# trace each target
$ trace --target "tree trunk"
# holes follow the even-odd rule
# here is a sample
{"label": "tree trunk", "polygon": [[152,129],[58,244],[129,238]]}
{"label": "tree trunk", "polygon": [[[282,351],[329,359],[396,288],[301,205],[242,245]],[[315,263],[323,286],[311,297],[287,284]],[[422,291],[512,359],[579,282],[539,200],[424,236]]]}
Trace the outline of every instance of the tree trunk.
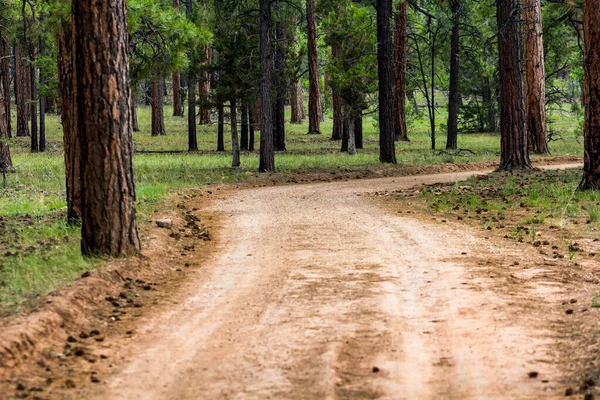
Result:
{"label": "tree trunk", "polygon": [[251,105],[248,110],[249,114],[249,137],[248,150],[252,152],[255,150],[255,140],[256,120],[256,116],[252,107]]}
{"label": "tree trunk", "polygon": [[356,146],[357,149],[362,149],[364,148],[363,141],[363,119],[362,112],[356,117],[355,121],[355,125],[354,130]]}
{"label": "tree trunk", "polygon": [[380,138],[380,161],[383,163],[389,163],[396,164],[394,132],[394,87],[393,64],[393,50],[392,35],[390,26],[390,22],[392,15],[392,0],[377,0],[377,23],[378,55],[379,91],[379,116]]}
{"label": "tree trunk", "polygon": [[249,130],[249,125],[248,108],[249,110],[248,104],[246,100],[242,100],[241,109],[241,142],[240,146],[241,150],[247,151],[249,146],[249,136],[248,138]]}
{"label": "tree trunk", "polygon": [[579,186],[581,190],[600,190],[600,184],[600,0],[584,0],[584,16],[583,20],[584,28],[584,101],[585,114],[584,131],[584,171],[582,180]]}
{"label": "tree trunk", "polygon": [[204,53],[201,64],[203,67],[200,78],[199,87],[200,116],[200,125],[207,125],[211,123],[210,114],[210,102],[209,100],[211,87],[210,74],[205,68],[212,62],[212,49],[209,45],[204,48]]}
{"label": "tree trunk", "polygon": [[530,152],[536,154],[549,154],[546,119],[545,72],[541,7],[541,0],[523,0],[524,28],[524,42],[526,85],[526,114],[527,118],[526,127],[528,146]]}
{"label": "tree trunk", "polygon": [[396,62],[395,79],[396,83],[395,102],[395,125],[394,123],[395,140],[400,141],[409,141],[407,133],[406,116],[406,86],[407,64],[407,0],[401,0],[397,6],[397,14],[395,38],[395,58]]}
{"label": "tree trunk", "polygon": [[224,106],[222,103],[218,105],[218,125],[217,152],[223,152],[225,151],[224,142]]}
{"label": "tree trunk", "polygon": [[322,110],[319,77],[318,52],[317,31],[317,27],[315,11],[315,0],[306,0],[306,9],[308,32],[308,56],[309,78],[309,134],[320,134],[320,126]]}
{"label": "tree trunk", "polygon": [[136,220],[135,200],[136,196],[133,172],[133,145],[130,114],[130,91],[129,82],[127,21],[125,0],[99,2],[95,0],[78,0],[73,3],[73,17],[75,33],[76,75],[77,86],[78,134],[81,144],[82,220],[82,252],[86,255],[117,257],[138,254],[141,250]]}
{"label": "tree trunk", "polygon": [[492,94],[491,81],[489,77],[484,78],[483,96],[483,100],[485,105],[486,115],[486,130],[489,132],[497,132],[497,122],[495,102],[494,96]]}
{"label": "tree trunk", "polygon": [[173,115],[176,117],[183,117],[184,113],[182,104],[181,91],[181,73],[176,71],[172,73],[173,98]]}
{"label": "tree trunk", "polygon": [[[194,48],[189,48],[188,57],[190,64],[190,68],[188,68],[187,82],[188,92],[188,151],[198,151],[196,120],[196,77],[193,71],[193,67],[196,60],[194,60]],[[193,12],[193,6],[194,2],[190,0],[186,4],[186,13],[188,20],[191,20]]]}
{"label": "tree trunk", "polygon": [[132,117],[132,126],[133,132],[138,132],[140,131],[139,126],[137,110],[137,103],[136,96],[134,92],[134,89],[132,89],[131,107]]}
{"label": "tree trunk", "polygon": [[525,134],[525,121],[524,98],[522,72],[520,55],[521,49],[520,9],[520,0],[497,0],[497,9],[499,58],[500,88],[500,112],[501,154],[501,161],[499,169],[507,171],[518,169],[531,168]]}
{"label": "tree trunk", "polygon": [[450,81],[449,92],[447,137],[446,150],[452,150],[457,149],[458,125],[458,109],[460,100],[459,85],[459,61],[460,39],[460,0],[451,0],[450,5],[453,17],[453,24],[451,36],[450,72]]}
{"label": "tree trunk", "polygon": [[[13,166],[11,158],[8,140],[9,138],[9,115],[7,112],[6,102],[5,98],[11,94],[2,80],[0,83],[0,174],[4,176],[8,172],[13,170]],[[0,46],[0,57],[4,56],[3,50]],[[2,71],[8,73],[8,70],[3,70]],[[1,63],[0,68],[2,68]]]}
{"label": "tree trunk", "polygon": [[75,79],[75,51],[72,25],[68,23],[63,25],[57,36],[57,54],[58,74],[61,116],[63,135],[66,182],[67,208],[67,216],[69,223],[75,223],[81,219],[81,169],[80,140],[77,133],[78,124],[77,120],[78,116],[76,97],[77,83]]}
{"label": "tree trunk", "polygon": [[298,80],[290,85],[291,90],[290,91],[291,117],[290,123],[295,124],[302,124],[304,120],[305,116],[303,102],[303,95],[302,84],[300,80]]}
{"label": "tree trunk", "polygon": [[232,149],[232,168],[237,168],[241,166],[240,157],[240,150],[238,134],[237,123],[237,102],[235,98],[230,101],[231,111],[230,115],[231,121],[231,127]]}
{"label": "tree trunk", "polygon": [[342,139],[341,148],[341,152],[348,152],[349,148],[349,130],[350,118],[346,117],[344,118],[343,118]]}
{"label": "tree trunk", "polygon": [[275,85],[274,118],[274,127],[273,131],[275,151],[286,151],[285,140],[285,105],[287,85],[285,58],[285,28],[282,23],[278,23],[275,30],[277,44],[275,47],[274,73],[275,77],[274,81]]}
{"label": "tree trunk", "polygon": [[[173,115],[176,117],[183,117],[184,115],[181,94],[181,75],[179,71],[172,72],[173,101]],[[173,0],[172,5],[175,10],[179,10],[179,0]]]}
{"label": "tree trunk", "polygon": [[270,35],[271,23],[271,0],[260,0],[260,47],[261,69],[261,80],[260,84],[261,98],[260,126],[261,132],[259,172],[270,172],[275,170],[275,162],[273,140],[273,101],[272,97],[273,83],[272,65],[273,63],[273,51],[272,40]]}
{"label": "tree trunk", "polygon": [[356,122],[354,118],[347,118],[348,120],[347,125],[348,147],[348,154],[351,155],[355,155],[356,153],[355,127],[355,122]]}
{"label": "tree trunk", "polygon": [[27,83],[28,80],[26,71],[26,67],[24,64],[22,47],[18,45],[14,48],[15,62],[15,83],[14,81],[17,109],[17,129],[16,136],[21,137],[30,136],[28,120],[27,100],[28,96]]}
{"label": "tree trunk", "polygon": [[152,103],[151,117],[152,121],[151,132],[152,136],[162,136],[166,135],[164,120],[164,93],[162,89],[162,79],[154,77],[152,81],[152,98],[151,105]]}
{"label": "tree trunk", "polygon": [[[343,107],[342,98],[339,92],[336,88],[332,87],[331,91],[332,93],[333,119],[333,129],[332,136],[331,140],[343,140],[344,124]],[[331,49],[333,58],[337,60],[340,56],[340,49],[338,44],[334,43]]]}
{"label": "tree trunk", "polygon": [[[0,84],[2,87],[0,90],[4,90],[4,98],[5,116],[7,120],[6,133],[8,138],[12,138],[11,115],[10,88],[10,58],[8,40],[2,33],[0,28]],[[0,106],[2,106],[1,102]]]}
{"label": "tree trunk", "polygon": [[29,104],[31,123],[31,144],[30,148],[31,152],[38,152],[39,150],[37,114],[38,91],[37,80],[37,73],[35,63],[37,58],[35,46],[30,41],[29,48],[29,61],[28,70],[30,78],[30,93]]}
{"label": "tree trunk", "polygon": [[[39,95],[39,108],[40,112],[39,119],[39,152],[45,152],[46,148],[46,126],[45,122],[46,106],[46,97],[42,95]],[[41,57],[44,57],[46,52],[44,39],[40,35],[39,44],[39,53]],[[39,78],[40,88],[44,88],[46,83],[44,75],[40,69]]]}

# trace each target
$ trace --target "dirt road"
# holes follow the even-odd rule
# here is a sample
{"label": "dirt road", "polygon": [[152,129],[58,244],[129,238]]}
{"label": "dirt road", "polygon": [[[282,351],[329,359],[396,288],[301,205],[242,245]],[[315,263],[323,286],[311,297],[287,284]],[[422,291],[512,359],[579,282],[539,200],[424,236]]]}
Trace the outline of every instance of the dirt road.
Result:
{"label": "dirt road", "polygon": [[[531,287],[526,293],[507,293],[496,289],[494,281],[472,259],[503,256],[512,250],[502,249],[460,226],[428,222],[378,206],[367,193],[428,183],[465,179],[469,173],[242,190],[215,203],[215,208],[226,212],[216,255],[201,269],[192,273],[185,288],[174,296],[174,304],[163,312],[144,317],[113,372],[91,397],[99,399],[537,399],[558,396],[554,386],[561,373],[555,365],[551,336],[539,311],[518,305],[523,297],[543,304],[550,291]],[[535,379],[528,377],[530,371],[540,372]]]}

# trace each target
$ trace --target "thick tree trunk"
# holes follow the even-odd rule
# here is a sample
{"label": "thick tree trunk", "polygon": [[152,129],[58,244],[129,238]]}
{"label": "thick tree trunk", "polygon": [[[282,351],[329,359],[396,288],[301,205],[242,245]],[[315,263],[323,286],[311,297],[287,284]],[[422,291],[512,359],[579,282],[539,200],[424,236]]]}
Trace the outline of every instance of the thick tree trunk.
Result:
{"label": "thick tree trunk", "polygon": [[275,47],[274,73],[275,77],[274,81],[275,85],[275,94],[273,116],[274,114],[274,127],[273,131],[275,151],[286,151],[285,140],[285,106],[287,86],[287,80],[285,60],[285,45],[286,39],[285,32],[285,28],[282,23],[278,23],[275,30],[277,43]]}
{"label": "thick tree trunk", "polygon": [[241,141],[240,146],[241,150],[247,151],[249,147],[249,136],[248,138],[249,130],[249,125],[248,108],[249,110],[248,104],[246,100],[242,100],[241,107]]}
{"label": "thick tree trunk", "polygon": [[199,100],[200,104],[199,121],[200,125],[207,125],[211,123],[210,112],[210,94],[211,86],[210,73],[206,69],[207,65],[212,62],[212,49],[209,45],[204,48],[204,53],[201,64],[203,67],[200,77],[199,86]]}
{"label": "thick tree trunk", "polygon": [[151,111],[152,115],[151,117],[152,121],[151,128],[151,132],[152,136],[162,136],[166,135],[164,120],[164,93],[162,89],[162,79],[157,78],[153,78],[152,83],[152,102],[151,100],[152,107]]}
{"label": "thick tree trunk", "polygon": [[28,120],[28,113],[29,115],[27,104],[28,93],[27,82],[28,81],[26,68],[23,57],[24,57],[21,45],[17,45],[14,49],[15,61],[15,80],[14,84],[16,97],[17,111],[17,129],[16,136],[21,137],[30,136]]}
{"label": "thick tree trunk", "polygon": [[290,97],[291,113],[291,117],[290,122],[293,124],[302,124],[305,118],[304,108],[303,101],[303,95],[302,84],[300,80],[299,80],[290,84]]}
{"label": "thick tree trunk", "polygon": [[272,71],[273,59],[273,52],[272,39],[270,34],[271,26],[271,0],[260,0],[260,42],[261,76],[260,89],[261,95],[260,126],[261,132],[259,172],[270,172],[275,170],[275,162],[273,140],[273,101],[272,97],[273,83],[273,75]]}
{"label": "thick tree trunk", "polygon": [[531,168],[525,134],[525,122],[524,95],[522,73],[521,53],[520,4],[519,0],[498,0],[497,5],[500,87],[500,107],[501,161],[499,169],[507,171],[518,169]]}
{"label": "thick tree trunk", "polygon": [[396,63],[395,76],[396,85],[395,98],[395,124],[394,128],[395,136],[395,140],[400,141],[409,141],[407,132],[406,117],[406,86],[407,64],[407,0],[401,0],[397,6],[397,14],[395,38],[395,59]]}
{"label": "thick tree trunk", "polygon": [[523,0],[524,28],[524,42],[526,85],[526,114],[527,118],[526,127],[528,146],[530,152],[536,154],[549,154],[546,119],[545,72],[545,68],[542,27],[541,0]]}
{"label": "thick tree trunk", "polygon": [[8,40],[2,33],[0,28],[0,84],[5,95],[4,98],[4,103],[0,103],[0,106],[4,105],[5,109],[5,116],[7,119],[6,133],[8,138],[12,138],[11,115],[10,88],[10,58]]}
{"label": "thick tree trunk", "polygon": [[78,127],[77,131],[81,142],[82,220],[82,250],[84,254],[115,257],[138,254],[141,250],[136,220],[135,199],[136,195],[133,172],[133,143],[131,130],[127,22],[125,0],[99,2],[95,0],[78,0],[73,3],[73,12],[76,64]]}
{"label": "thick tree trunk", "polygon": [[[331,140],[343,140],[344,124],[343,105],[342,98],[339,92],[336,88],[332,87],[331,90],[332,96],[333,118],[333,130]],[[336,59],[340,57],[340,49],[338,44],[334,43],[331,49],[333,58]]]}
{"label": "thick tree trunk", "polygon": [[579,186],[581,190],[600,190],[600,0],[584,0],[584,72],[585,76],[584,83],[584,105],[585,111],[584,134],[584,171],[582,180]]}
{"label": "thick tree trunk", "polygon": [[451,36],[450,67],[450,79],[449,92],[447,137],[446,150],[452,150],[457,149],[458,127],[458,109],[460,100],[459,85],[459,61],[460,39],[460,0],[451,0],[450,5],[453,17],[453,24]]}
{"label": "thick tree trunk", "polygon": [[256,131],[260,131],[261,129],[261,114],[262,116],[261,107],[261,102],[260,93],[259,93],[253,105],[254,125]]}
{"label": "thick tree trunk", "polygon": [[320,134],[320,126],[322,111],[319,78],[318,50],[317,35],[317,27],[315,9],[315,0],[306,0],[306,9],[308,32],[308,56],[309,78],[309,134]]}
{"label": "thick tree trunk", "polygon": [[355,125],[354,130],[356,146],[357,149],[362,149],[364,148],[363,141],[363,119],[362,112],[356,117],[355,121]]}
{"label": "thick tree trunk", "polygon": [[356,122],[354,118],[348,118],[347,126],[348,146],[348,154],[351,155],[355,155],[356,153],[355,127]]}
{"label": "thick tree trunk", "polygon": [[223,152],[225,151],[224,140],[224,106],[223,104],[219,104],[217,108],[218,110],[218,127],[217,148],[217,152]]}
{"label": "thick tree trunk", "polygon": [[77,133],[78,124],[77,120],[78,116],[76,99],[77,83],[75,79],[75,51],[72,24],[63,24],[62,28],[57,35],[57,54],[58,74],[61,116],[63,134],[67,203],[67,218],[70,223],[75,223],[81,219],[81,160],[80,140]]}
{"label": "thick tree trunk", "polygon": [[396,164],[394,132],[394,85],[393,62],[393,51],[392,34],[390,26],[390,22],[392,15],[392,0],[377,0],[377,23],[378,55],[379,91],[379,117],[380,139],[380,161],[383,163],[389,163]]}
{"label": "thick tree trunk", "polygon": [[349,135],[348,137],[350,119],[346,117],[344,118],[343,119],[342,138],[341,145],[341,152],[348,152],[349,148]]}
{"label": "thick tree trunk", "polygon": [[235,98],[230,101],[231,112],[230,116],[231,120],[231,127],[232,149],[232,168],[237,168],[241,166],[240,157],[240,150],[238,133],[237,122],[237,102]]}

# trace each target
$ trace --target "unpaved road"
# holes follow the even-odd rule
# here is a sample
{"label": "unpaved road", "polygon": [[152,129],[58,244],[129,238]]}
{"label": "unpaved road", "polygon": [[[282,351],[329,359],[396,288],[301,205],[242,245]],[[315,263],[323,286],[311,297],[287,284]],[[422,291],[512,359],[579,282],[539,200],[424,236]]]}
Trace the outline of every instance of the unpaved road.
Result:
{"label": "unpaved road", "polygon": [[[187,285],[174,296],[176,303],[161,312],[146,316],[109,377],[88,398],[107,399],[535,399],[558,396],[551,386],[561,375],[552,358],[552,340],[538,311],[514,308],[520,294],[508,295],[495,291],[463,253],[481,257],[502,251],[463,228],[420,220],[379,207],[366,193],[467,178],[468,173],[254,189],[235,192],[212,205],[227,214],[217,239],[219,250],[203,268],[191,273]],[[531,291],[526,296],[539,296],[541,305],[547,293]],[[529,371],[540,371],[538,379],[528,378]]]}

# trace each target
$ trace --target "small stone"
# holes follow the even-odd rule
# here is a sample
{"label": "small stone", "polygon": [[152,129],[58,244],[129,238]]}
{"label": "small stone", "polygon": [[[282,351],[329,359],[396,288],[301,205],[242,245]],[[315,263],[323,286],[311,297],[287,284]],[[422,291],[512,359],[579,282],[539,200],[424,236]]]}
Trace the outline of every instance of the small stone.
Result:
{"label": "small stone", "polygon": [[77,341],[77,339],[72,336],[70,336],[67,338],[67,342],[72,343],[76,343]]}
{"label": "small stone", "polygon": [[532,371],[528,373],[529,378],[537,378],[539,374],[538,373],[537,371]]}
{"label": "small stone", "polygon": [[24,391],[26,388],[24,384],[19,382],[18,384],[17,382],[16,389],[18,391]]}
{"label": "small stone", "polygon": [[99,383],[101,382],[99,378],[97,376],[93,375],[92,375],[90,379],[92,383]]}
{"label": "small stone", "polygon": [[156,220],[156,223],[159,228],[167,229],[171,229],[173,225],[173,220],[169,219],[158,219],[160,220]]}
{"label": "small stone", "polygon": [[568,397],[573,395],[573,389],[571,388],[567,388],[565,391],[565,396]]}
{"label": "small stone", "polygon": [[375,366],[372,368],[372,372],[374,373],[378,373],[380,371],[379,367]]}
{"label": "small stone", "polygon": [[81,276],[81,278],[86,278],[91,276],[91,272],[89,271],[84,272]]}

